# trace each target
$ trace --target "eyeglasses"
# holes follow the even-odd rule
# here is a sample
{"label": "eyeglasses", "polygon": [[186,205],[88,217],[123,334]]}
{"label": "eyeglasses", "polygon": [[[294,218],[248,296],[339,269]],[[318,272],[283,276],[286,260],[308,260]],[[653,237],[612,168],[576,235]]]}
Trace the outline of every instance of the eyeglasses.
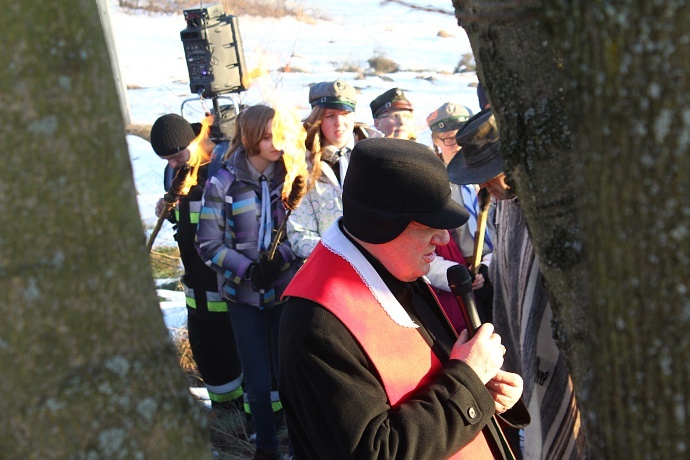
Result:
{"label": "eyeglasses", "polygon": [[457,145],[456,141],[455,136],[450,136],[452,137],[449,137],[441,139],[439,138],[440,141],[446,146],[452,146]]}
{"label": "eyeglasses", "polygon": [[404,113],[395,113],[391,114],[378,117],[380,119],[390,119],[395,122],[400,123],[406,122],[412,119],[414,117],[410,114]]}

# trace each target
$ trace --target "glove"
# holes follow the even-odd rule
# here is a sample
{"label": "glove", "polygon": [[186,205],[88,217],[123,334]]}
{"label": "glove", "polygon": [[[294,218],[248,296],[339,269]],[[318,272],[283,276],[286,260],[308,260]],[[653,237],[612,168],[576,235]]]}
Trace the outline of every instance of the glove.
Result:
{"label": "glove", "polygon": [[256,290],[266,290],[271,288],[281,271],[282,266],[284,265],[282,257],[277,252],[273,260],[268,260],[262,259],[257,263],[251,264],[248,270],[249,274],[249,279]]}
{"label": "glove", "polygon": [[252,263],[247,270],[248,274],[247,278],[251,283],[253,287],[257,290],[265,290],[269,289],[272,285],[275,279],[275,275],[273,275],[272,271],[268,269],[260,263]]}
{"label": "glove", "polygon": [[290,265],[285,263],[283,258],[280,254],[276,252],[273,259],[269,260],[262,258],[261,257],[258,263],[252,263],[247,270],[248,278],[256,290],[265,290],[270,289],[282,270],[283,271]]}
{"label": "glove", "polygon": [[485,280],[485,282],[489,282],[489,267],[486,267],[488,266],[484,264],[480,264],[479,271],[480,274],[482,274]]}
{"label": "glove", "polygon": [[276,275],[280,272],[285,270],[289,268],[289,264],[286,264],[282,256],[279,252],[275,252],[273,259],[269,261],[265,260],[259,262],[266,265],[271,270],[275,271]]}

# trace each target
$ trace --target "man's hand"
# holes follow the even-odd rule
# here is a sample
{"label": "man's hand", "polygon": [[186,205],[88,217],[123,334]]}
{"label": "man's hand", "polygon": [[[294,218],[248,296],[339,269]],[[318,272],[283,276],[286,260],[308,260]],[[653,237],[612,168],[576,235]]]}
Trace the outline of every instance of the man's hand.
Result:
{"label": "man's hand", "polygon": [[160,217],[160,216],[167,205],[167,202],[162,198],[160,198],[156,204],[155,209],[155,213],[156,217]]}
{"label": "man's hand", "polygon": [[476,274],[472,283],[472,290],[477,290],[482,289],[485,283],[485,281],[484,277],[481,273],[477,273],[479,274]]}
{"label": "man's hand", "polygon": [[493,333],[493,325],[489,323],[484,323],[476,332],[473,338],[468,341],[468,334],[466,330],[462,331],[458,339],[452,348],[450,358],[460,360],[467,363],[477,374],[484,385],[497,375],[503,363],[503,356],[505,352],[505,348],[501,344],[501,337],[497,334]]}
{"label": "man's hand", "polygon": [[511,408],[519,399],[523,390],[523,381],[520,375],[513,373],[500,370],[486,385],[494,400],[496,413],[502,413]]}

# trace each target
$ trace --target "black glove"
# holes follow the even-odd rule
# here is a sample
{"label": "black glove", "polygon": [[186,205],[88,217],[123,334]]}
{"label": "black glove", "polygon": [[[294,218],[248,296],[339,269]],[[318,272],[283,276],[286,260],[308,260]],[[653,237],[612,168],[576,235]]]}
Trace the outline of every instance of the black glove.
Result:
{"label": "black glove", "polygon": [[248,275],[247,277],[256,290],[266,290],[270,288],[275,280],[275,276],[272,271],[265,264],[257,263],[253,263],[247,268]]}
{"label": "black glove", "polygon": [[271,287],[281,272],[289,267],[289,264],[285,263],[283,258],[280,253],[276,252],[273,259],[267,260],[261,256],[258,263],[252,263],[247,270],[248,275],[247,278],[257,290],[263,289],[265,290]]}
{"label": "black glove", "polygon": [[274,270],[277,274],[282,271],[286,270],[290,266],[284,260],[282,256],[279,252],[275,252],[273,259],[269,261],[264,261],[260,262],[263,263],[270,267],[270,270]]}
{"label": "black glove", "polygon": [[481,264],[479,268],[479,273],[482,274],[485,280],[485,283],[490,282],[489,277],[489,269],[485,264]]}

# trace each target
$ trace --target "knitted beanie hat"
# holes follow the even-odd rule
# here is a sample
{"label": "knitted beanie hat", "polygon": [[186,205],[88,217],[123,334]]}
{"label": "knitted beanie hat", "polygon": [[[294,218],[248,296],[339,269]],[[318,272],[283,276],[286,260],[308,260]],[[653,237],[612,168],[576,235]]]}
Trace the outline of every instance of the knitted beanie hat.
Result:
{"label": "knitted beanie hat", "polygon": [[150,135],[151,144],[153,149],[158,156],[165,157],[173,155],[182,151],[187,148],[196,137],[193,129],[190,123],[180,115],[174,114],[167,114],[158,118],[152,127]]}

